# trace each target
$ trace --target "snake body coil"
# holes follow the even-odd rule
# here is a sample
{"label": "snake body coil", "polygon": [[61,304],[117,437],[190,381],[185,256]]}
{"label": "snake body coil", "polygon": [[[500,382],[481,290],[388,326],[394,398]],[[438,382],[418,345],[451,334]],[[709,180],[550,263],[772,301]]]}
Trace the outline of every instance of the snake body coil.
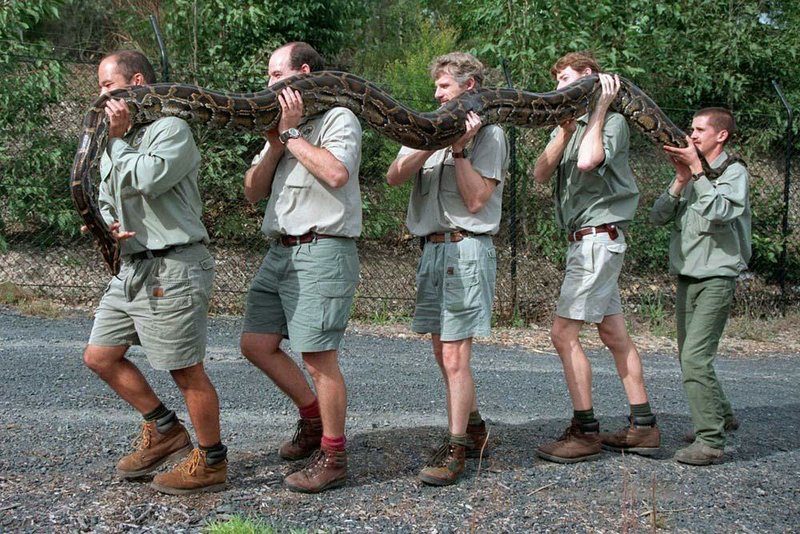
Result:
{"label": "snake body coil", "polygon": [[[121,89],[98,98],[86,115],[71,175],[70,187],[73,200],[86,225],[96,239],[104,259],[113,274],[119,271],[119,249],[99,211],[90,171],[96,168],[107,141],[107,124],[104,109],[108,98],[123,99],[129,106],[132,125],[147,123],[166,116],[175,116],[209,128],[224,128],[262,132],[277,126],[281,111],[277,96],[284,87],[290,86],[301,93],[305,115],[314,115],[336,107],[346,107],[380,133],[405,146],[433,150],[449,146],[465,132],[465,116],[470,111],[477,112],[484,124],[507,124],[525,128],[553,126],[585,114],[600,85],[596,75],[584,78],[558,91],[535,93],[510,89],[481,89],[464,93],[433,112],[420,113],[401,104],[376,85],[349,73],[325,71],[288,78],[263,91],[245,94],[214,92],[197,86],[167,83]],[[612,107],[655,143],[686,147],[685,136],[644,92],[627,80],[620,78],[621,87]]]}

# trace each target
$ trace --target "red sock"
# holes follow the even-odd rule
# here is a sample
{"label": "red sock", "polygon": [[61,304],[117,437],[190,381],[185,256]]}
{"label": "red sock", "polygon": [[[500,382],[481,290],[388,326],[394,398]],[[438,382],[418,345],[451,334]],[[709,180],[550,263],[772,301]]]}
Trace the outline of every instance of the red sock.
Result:
{"label": "red sock", "polygon": [[341,452],[345,450],[346,437],[343,435],[339,437],[333,438],[323,435],[321,442],[321,448],[322,448],[338,452]]}
{"label": "red sock", "polygon": [[305,419],[312,418],[320,418],[320,412],[318,400],[315,398],[313,402],[306,406],[299,408],[300,417]]}

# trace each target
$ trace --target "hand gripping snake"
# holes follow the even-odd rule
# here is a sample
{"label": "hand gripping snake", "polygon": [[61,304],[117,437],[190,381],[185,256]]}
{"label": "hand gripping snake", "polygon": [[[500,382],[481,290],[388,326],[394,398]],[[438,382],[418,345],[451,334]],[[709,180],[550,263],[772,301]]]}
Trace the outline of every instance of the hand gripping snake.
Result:
{"label": "hand gripping snake", "polygon": [[[345,107],[382,134],[401,144],[412,148],[434,150],[449,146],[465,133],[465,117],[470,110],[477,113],[484,124],[507,124],[525,128],[553,126],[585,114],[600,88],[599,77],[594,75],[583,78],[560,90],[544,93],[536,93],[504,88],[484,88],[463,93],[435,111],[422,113],[404,106],[377,85],[349,73],[323,71],[288,78],[263,91],[252,93],[228,93],[211,91],[194,85],[162,83],[116,90],[97,99],[85,116],[71,175],[70,187],[73,200],[88,229],[94,236],[104,259],[113,275],[118,273],[120,265],[119,246],[99,212],[91,172],[96,169],[107,142],[107,120],[104,110],[108,98],[121,99],[128,104],[132,125],[148,123],[165,116],[175,116],[209,128],[223,128],[263,132],[277,126],[281,111],[278,95],[284,87],[290,86],[301,94],[306,117],[337,107]],[[637,129],[657,144],[686,147],[686,134],[673,123],[644,92],[627,80],[620,77],[621,86],[611,108],[621,113]],[[701,158],[710,177],[718,174]]]}

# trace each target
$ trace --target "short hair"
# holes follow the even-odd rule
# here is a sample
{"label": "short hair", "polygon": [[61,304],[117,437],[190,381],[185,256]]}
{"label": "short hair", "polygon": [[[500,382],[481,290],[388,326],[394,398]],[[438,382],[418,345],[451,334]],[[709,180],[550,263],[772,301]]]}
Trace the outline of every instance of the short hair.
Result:
{"label": "short hair", "polygon": [[474,79],[477,87],[481,87],[484,79],[484,66],[477,58],[470,54],[462,52],[453,52],[437,57],[430,65],[430,74],[435,81],[442,73],[450,74],[459,85],[462,86],[467,83],[470,78]]}
{"label": "short hair", "polygon": [[110,58],[115,58],[118,72],[124,76],[126,81],[130,81],[137,72],[142,75],[146,84],[151,84],[156,82],[156,76],[152,65],[144,54],[135,50],[118,50],[104,57],[103,60]]}
{"label": "short hair", "polygon": [[305,64],[309,65],[310,72],[316,72],[324,69],[324,61],[321,55],[308,43],[300,41],[296,41],[285,44],[277,50],[290,47],[290,67],[294,70],[299,70]]}
{"label": "short hair", "polygon": [[563,56],[556,61],[551,68],[550,72],[553,78],[557,78],[558,73],[569,67],[573,68],[575,71],[580,72],[587,68],[591,69],[593,73],[600,73],[600,68],[592,51],[588,50],[569,53]]}
{"label": "short hair", "polygon": [[736,129],[736,122],[734,117],[728,109],[720,107],[709,107],[698,110],[694,115],[694,118],[701,117],[708,117],[708,122],[717,132],[724,130],[728,131],[728,137],[723,144],[730,140]]}

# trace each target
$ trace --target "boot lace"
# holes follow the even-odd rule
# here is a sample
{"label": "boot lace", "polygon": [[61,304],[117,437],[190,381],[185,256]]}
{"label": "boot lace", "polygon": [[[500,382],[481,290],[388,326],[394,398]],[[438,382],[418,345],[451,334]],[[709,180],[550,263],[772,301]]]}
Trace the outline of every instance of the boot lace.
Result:
{"label": "boot lace", "polygon": [[192,477],[196,472],[199,465],[202,460],[204,460],[204,453],[199,449],[195,448],[192,452],[191,456],[178,466],[176,469],[183,472]]}
{"label": "boot lace", "polygon": [[327,464],[328,459],[326,453],[321,449],[317,449],[314,453],[309,459],[303,470],[307,472],[311,476],[318,471],[322,470]]}
{"label": "boot lace", "polygon": [[292,438],[291,442],[293,445],[297,445],[301,438],[301,437],[305,423],[301,417],[297,423],[296,430]]}
{"label": "boot lace", "polygon": [[152,437],[151,430],[151,426],[146,422],[144,422],[140,433],[134,440],[132,444],[133,448],[137,450],[144,450],[149,448],[151,441]]}
{"label": "boot lace", "polygon": [[431,467],[441,467],[447,465],[447,460],[450,454],[451,446],[448,439],[448,441],[442,444],[431,459],[427,466]]}

